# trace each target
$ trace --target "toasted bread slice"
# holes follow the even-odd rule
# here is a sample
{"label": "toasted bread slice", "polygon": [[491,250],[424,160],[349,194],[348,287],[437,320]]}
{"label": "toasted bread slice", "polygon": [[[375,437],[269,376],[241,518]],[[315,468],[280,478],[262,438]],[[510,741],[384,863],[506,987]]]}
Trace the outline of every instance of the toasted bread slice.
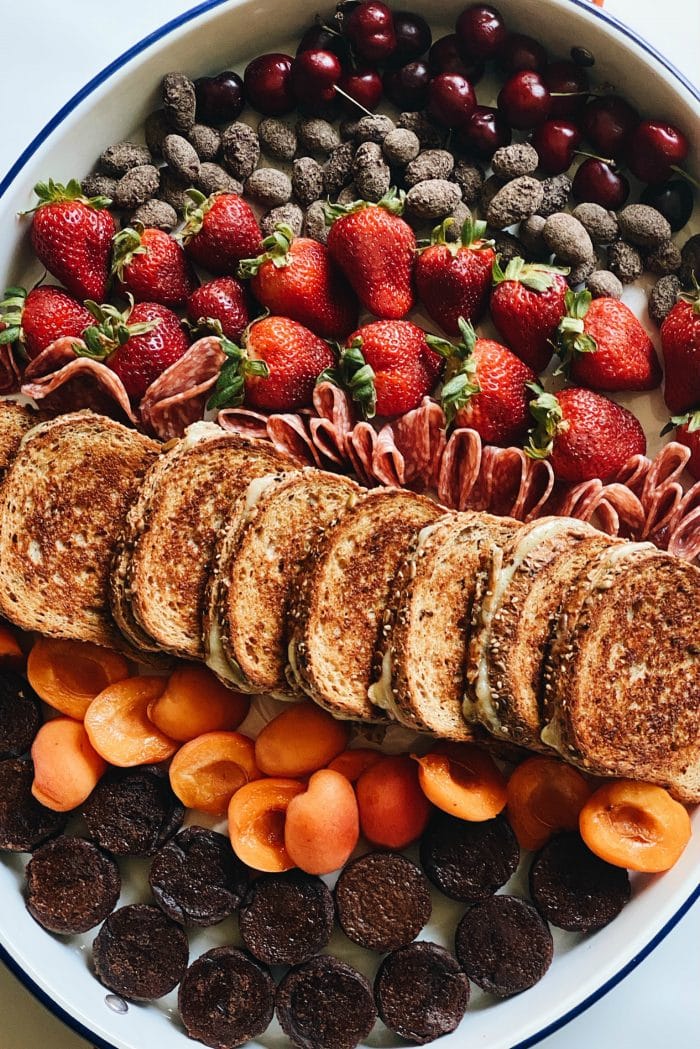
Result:
{"label": "toasted bread slice", "polygon": [[610,546],[591,562],[565,602],[546,666],[545,693],[548,720],[541,737],[571,762],[595,774],[628,777],[662,785],[683,802],[700,802],[700,637],[697,610],[700,605],[700,569],[646,544],[627,543]]}
{"label": "toasted bread slice", "polygon": [[383,640],[381,678],[370,687],[371,700],[408,727],[453,740],[473,740],[481,736],[477,727],[466,723],[462,712],[468,642],[477,577],[484,552],[493,544],[506,543],[519,528],[518,522],[481,513],[468,512],[446,515],[421,531],[417,544],[400,565],[389,606],[391,616],[388,633]]}
{"label": "toasted bread slice", "polygon": [[124,631],[144,645],[150,635],[152,646],[186,658],[203,660],[202,622],[206,585],[217,534],[235,500],[255,477],[296,467],[265,443],[230,434],[212,423],[197,423],[188,428],[185,437],[166,452],[147,477],[141,495],[131,513],[114,566],[112,596],[114,615]]}
{"label": "toasted bread slice", "polygon": [[320,705],[338,717],[363,720],[384,720],[387,715],[368,700],[368,688],[375,678],[374,665],[394,577],[401,561],[422,528],[438,519],[443,511],[431,500],[400,489],[372,490],[327,527],[313,546],[292,599],[289,652],[290,672],[303,690]]}
{"label": "toasted bread slice", "polygon": [[208,663],[225,681],[244,691],[271,694],[280,699],[300,698],[299,690],[292,689],[285,675],[287,660],[287,619],[291,594],[311,543],[322,528],[360,498],[363,489],[347,478],[308,467],[297,474],[277,474],[251,482],[243,499],[244,504],[239,514],[232,512],[228,523],[219,533],[213,571],[210,577],[205,620],[205,641]]}
{"label": "toasted bread slice", "polygon": [[38,425],[26,433],[3,484],[3,510],[0,531],[0,608],[5,616],[22,627],[51,636],[89,641],[106,647],[124,649],[127,643],[114,625],[109,606],[109,574],[116,543],[148,467],[157,460],[161,448],[156,442],[102,415],[85,411],[67,414]]}
{"label": "toasted bread slice", "polygon": [[533,749],[544,749],[540,736],[542,727],[541,700],[544,660],[553,625],[558,615],[567,580],[575,579],[585,567],[588,557],[614,541],[583,522],[570,518],[548,517],[523,525],[504,547],[502,559],[497,566],[492,561],[480,578],[477,588],[477,608],[468,659],[465,709],[496,736]]}
{"label": "toasted bread slice", "polygon": [[44,417],[35,410],[17,402],[5,400],[0,400],[0,484],[16,455],[24,434],[39,423]]}

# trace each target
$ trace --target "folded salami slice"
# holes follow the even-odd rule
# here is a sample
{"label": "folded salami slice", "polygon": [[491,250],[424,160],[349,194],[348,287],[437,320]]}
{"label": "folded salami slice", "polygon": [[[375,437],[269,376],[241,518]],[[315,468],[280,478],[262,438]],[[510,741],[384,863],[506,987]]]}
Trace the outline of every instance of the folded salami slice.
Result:
{"label": "folded salami slice", "polygon": [[20,391],[46,408],[61,413],[90,409],[100,414],[136,425],[137,419],[131,407],[129,397],[119,376],[102,362],[88,357],[77,356],[76,348],[84,344],[72,337],[61,337],[52,343],[27,366]]}
{"label": "folded salami slice", "polygon": [[226,359],[218,337],[207,336],[194,342],[183,355],[150,384],[143,397],[140,409],[141,418],[146,428],[164,440],[182,436],[187,426],[203,418],[208,394],[215,384],[223,363]]}

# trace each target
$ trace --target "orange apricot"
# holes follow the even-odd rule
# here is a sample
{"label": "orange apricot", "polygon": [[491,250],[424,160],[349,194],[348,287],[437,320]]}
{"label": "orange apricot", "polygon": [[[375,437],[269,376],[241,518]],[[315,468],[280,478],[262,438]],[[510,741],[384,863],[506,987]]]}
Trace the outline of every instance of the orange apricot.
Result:
{"label": "orange apricot", "polygon": [[8,626],[4,624],[0,624],[0,665],[7,666],[16,669],[22,666],[24,662],[24,655],[15,632]]}
{"label": "orange apricot", "polygon": [[687,810],[662,787],[630,780],[610,781],[593,793],[581,810],[579,817],[579,828],[582,837],[589,849],[601,858],[612,864],[633,870],[652,873],[668,870],[680,857],[691,837],[691,824]]}
{"label": "orange apricot", "polygon": [[224,815],[234,793],[247,783],[261,777],[255,763],[255,749],[253,739],[236,732],[217,731],[203,734],[183,745],[175,755],[169,769],[170,782],[174,793],[185,806],[215,815]]}
{"label": "orange apricot", "polygon": [[323,767],[344,750],[349,738],[349,727],[312,703],[305,702],[293,705],[279,714],[262,729],[256,740],[256,761],[261,771],[267,775],[293,778],[307,775]]}
{"label": "orange apricot", "polygon": [[328,769],[322,769],[311,776],[306,790],[291,799],[287,811],[284,834],[285,847],[294,864],[307,873],[320,875],[331,873],[344,865],[357,844],[359,836],[359,817],[357,801],[351,783],[341,773]]}
{"label": "orange apricot", "polygon": [[246,717],[250,706],[250,697],[228,688],[205,666],[185,665],[177,668],[170,676],[164,692],[149,704],[148,718],[169,738],[184,742],[194,739],[203,734],[218,731],[235,731]]}
{"label": "orange apricot", "polygon": [[362,773],[383,759],[382,752],[369,748],[346,749],[328,764],[328,769],[338,772],[351,782],[355,783]]}
{"label": "orange apricot", "polygon": [[534,756],[523,761],[512,773],[507,785],[507,817],[521,847],[525,849],[538,850],[557,832],[577,830],[580,811],[591,794],[592,788],[581,772],[555,758],[546,756]]}
{"label": "orange apricot", "polygon": [[294,864],[285,847],[285,827],[286,813],[291,800],[305,790],[305,784],[295,780],[282,778],[271,778],[254,781],[243,786],[232,796],[228,810],[228,828],[232,846],[239,859],[254,870],[271,873],[284,871],[292,868]]}
{"label": "orange apricot", "polygon": [[109,686],[93,699],[88,708],[84,719],[85,727],[93,747],[108,763],[121,767],[128,767],[167,760],[178,750],[178,743],[165,735],[149,720],[147,713],[150,703],[162,693],[167,683],[167,678],[155,676],[134,676]]}
{"label": "orange apricot", "polygon": [[384,757],[361,775],[355,784],[362,834],[373,844],[399,849],[418,839],[426,827],[432,807],[419,785],[417,765],[406,755]]}
{"label": "orange apricot", "polygon": [[30,749],[35,772],[31,793],[43,805],[56,811],[64,812],[71,811],[86,800],[106,770],[106,763],[93,747],[82,722],[66,717],[57,717],[46,722],[39,730]]}
{"label": "orange apricot", "polygon": [[450,743],[436,746],[434,750],[423,756],[413,756],[419,767],[419,779],[420,785],[427,798],[442,810],[460,819],[472,821],[484,821],[495,817],[505,807],[507,798],[506,781],[490,755],[472,744]]}
{"label": "orange apricot", "polygon": [[88,707],[94,698],[106,688],[126,678],[129,673],[127,661],[120,654],[87,642],[39,637],[28,654],[27,675],[30,683],[39,696],[53,708],[74,719],[83,720]]}

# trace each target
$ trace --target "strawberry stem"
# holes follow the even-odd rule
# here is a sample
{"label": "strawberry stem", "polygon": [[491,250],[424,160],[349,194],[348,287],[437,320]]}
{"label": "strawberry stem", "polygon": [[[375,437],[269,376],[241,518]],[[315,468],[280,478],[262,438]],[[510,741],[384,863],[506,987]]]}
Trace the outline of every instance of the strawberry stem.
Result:
{"label": "strawberry stem", "polygon": [[473,352],[477,339],[476,331],[468,321],[461,317],[457,321],[462,338],[460,342],[454,343],[437,336],[426,334],[426,341],[430,348],[447,359],[450,372],[441,390],[441,402],[448,426],[453,421],[459,410],[467,405],[471,397],[481,392],[481,388],[476,379],[476,363],[473,358]]}
{"label": "strawberry stem", "polygon": [[516,281],[536,292],[544,292],[553,286],[555,275],[567,275],[570,271],[568,267],[553,266],[542,263],[526,263],[523,258],[516,256],[509,261],[504,272],[501,266],[499,256],[495,259],[492,268],[492,279],[495,286],[505,281]]}
{"label": "strawberry stem", "polygon": [[276,268],[283,268],[289,265],[291,261],[289,250],[296,234],[288,224],[278,224],[272,234],[264,239],[261,246],[266,250],[255,258],[244,259],[239,263],[238,276],[242,279],[248,279],[256,275],[264,262],[271,261]]}
{"label": "strawberry stem", "polygon": [[664,436],[675,427],[679,428],[683,426],[687,426],[687,432],[691,434],[700,430],[700,409],[695,410],[681,415],[673,416],[660,432],[660,436]]}
{"label": "strawberry stem", "polygon": [[336,367],[326,369],[317,377],[317,384],[327,381],[347,391],[360,408],[364,419],[372,419],[376,414],[375,370],[367,363],[362,352],[362,338],[358,336],[349,346],[342,350]]}
{"label": "strawberry stem", "polygon": [[142,243],[142,235],[144,227],[141,225],[140,229],[128,226],[117,233],[113,238],[112,251],[111,274],[116,276],[120,281],[124,281],[124,270],[132,261],[135,256],[141,254],[148,254],[148,250]]}
{"label": "strawberry stem", "polygon": [[596,352],[598,346],[595,338],[585,331],[584,319],[590,306],[592,299],[591,293],[585,289],[579,292],[568,290],[565,296],[566,315],[562,319],[557,329],[556,347],[561,363],[555,373],[568,375],[572,364],[577,355]]}
{"label": "strawberry stem", "polygon": [[151,331],[161,323],[159,318],[149,321],[129,324],[128,321],[134,306],[134,301],[132,295],[127,295],[129,305],[125,311],[120,311],[111,304],[99,304],[92,300],[85,300],[84,305],[95,318],[98,323],[85,329],[82,336],[84,347],[79,343],[75,344],[76,355],[99,360],[103,360],[118,348],[126,344],[131,337],[139,336]]}
{"label": "strawberry stem", "polygon": [[270,372],[267,363],[261,359],[248,357],[246,348],[237,345],[221,334],[219,340],[222,350],[227,358],[221,367],[213,393],[207,402],[207,409],[218,409],[226,407],[238,407],[243,403],[245,396],[245,378],[250,377],[269,378]]}
{"label": "strawberry stem", "polygon": [[535,398],[530,401],[529,409],[535,421],[535,426],[529,431],[528,442],[524,450],[526,455],[533,459],[545,459],[553,452],[554,441],[564,422],[561,407],[556,397],[552,394],[548,393],[536,382],[529,382],[525,386],[535,394]]}
{"label": "strawberry stem", "polygon": [[110,206],[112,202],[111,198],[104,196],[86,197],[83,193],[80,184],[77,180],[72,179],[65,185],[56,182],[51,178],[46,183],[40,182],[35,185],[34,190],[39,202],[35,207],[21,214],[30,214],[47,204],[73,201],[77,201],[95,209],[104,209]]}
{"label": "strawberry stem", "polygon": [[0,332],[0,346],[25,341],[22,326],[22,319],[27,293],[26,289],[18,286],[10,286],[5,291],[4,297],[0,304],[0,320],[5,326],[4,330]]}
{"label": "strawberry stem", "polygon": [[377,202],[370,202],[360,199],[345,205],[325,203],[324,206],[326,225],[331,226],[337,219],[369,207],[381,207],[391,213],[399,216],[403,214],[405,204],[406,194],[404,190],[399,190],[395,187],[391,187],[383,197]]}

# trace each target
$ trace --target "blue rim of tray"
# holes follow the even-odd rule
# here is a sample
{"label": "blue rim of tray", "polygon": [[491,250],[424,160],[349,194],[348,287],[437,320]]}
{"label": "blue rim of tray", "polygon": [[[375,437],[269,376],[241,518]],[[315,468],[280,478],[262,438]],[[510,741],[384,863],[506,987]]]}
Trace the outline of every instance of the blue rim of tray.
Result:
{"label": "blue rim of tray", "polygon": [[[230,0],[206,0],[173,18],[134,44],[105,67],[68,100],[45,125],[24,150],[0,182],[0,199],[27,163],[47,139],[80,104],[115,73],[135,57],[179,28],[194,20],[202,14],[222,6]],[[533,1035],[513,1045],[510,1049],[529,1049],[579,1016],[616,986],[646,958],[664,939],[700,897],[700,884],[674,914],[643,948],[617,972],[585,999]],[[104,1040],[56,1003],[26,972],[11,954],[0,944],[0,959],[26,988],[51,1012],[77,1034],[93,1044],[98,1049],[117,1049],[113,1044]],[[700,102],[700,90],[651,44],[613,16],[585,0],[567,0],[572,4],[611,26],[620,34],[633,42],[654,59],[677,79],[695,100]]]}

